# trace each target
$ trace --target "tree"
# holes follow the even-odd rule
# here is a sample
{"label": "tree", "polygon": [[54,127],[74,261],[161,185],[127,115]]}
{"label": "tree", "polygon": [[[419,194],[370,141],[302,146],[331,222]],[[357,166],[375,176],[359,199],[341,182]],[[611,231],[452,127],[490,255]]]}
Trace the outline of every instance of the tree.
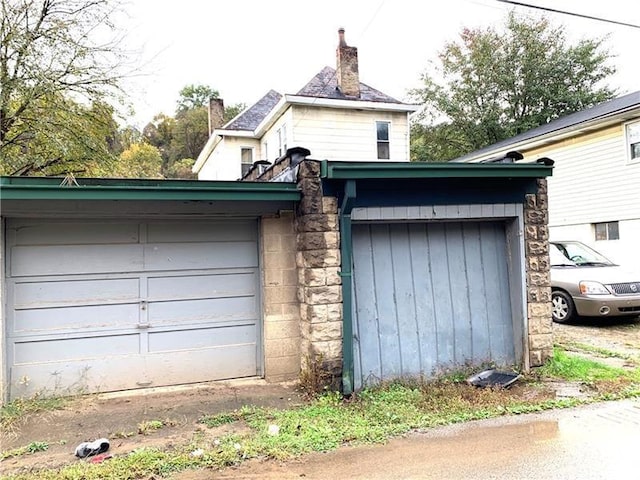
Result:
{"label": "tree", "polygon": [[118,177],[139,178],[163,178],[162,171],[162,158],[158,149],[154,146],[144,143],[134,143],[129,148],[122,152],[113,173]]}
{"label": "tree", "polygon": [[567,114],[575,112],[612,98],[616,92],[602,84],[616,69],[608,64],[611,55],[603,48],[605,39],[582,39],[574,45],[569,45],[563,26],[554,26],[545,18],[519,17],[512,11],[506,18],[504,31],[500,32],[493,28],[463,29],[457,41],[447,43],[439,54],[437,65],[433,65],[422,77],[423,86],[411,92],[414,98],[425,106],[412,129],[412,159],[445,161],[518,134]]}
{"label": "tree", "polygon": [[[102,135],[105,121],[105,111],[92,115],[95,109],[107,109],[106,102],[117,98],[123,54],[119,48],[112,19],[119,6],[118,0],[0,0],[0,161],[3,173],[32,174],[50,174],[78,170],[79,157],[84,155],[88,163],[108,160],[110,145]],[[98,129],[98,138],[86,138]],[[113,122],[111,109],[109,125]]]}
{"label": "tree", "polygon": [[[157,115],[143,129],[143,138],[150,144],[158,148],[162,156],[163,162],[162,171],[164,176],[168,178],[194,178],[189,169],[209,138],[208,121],[208,107],[210,98],[218,98],[218,91],[208,86],[190,84],[180,90],[175,117],[171,117],[161,113]],[[239,103],[225,107],[223,121],[228,122],[245,108],[245,104]]]}
{"label": "tree", "polygon": [[179,93],[180,97],[178,101],[177,112],[178,113],[188,110],[192,110],[201,107],[207,107],[210,98],[219,98],[219,92],[208,86],[191,84],[182,88]]}

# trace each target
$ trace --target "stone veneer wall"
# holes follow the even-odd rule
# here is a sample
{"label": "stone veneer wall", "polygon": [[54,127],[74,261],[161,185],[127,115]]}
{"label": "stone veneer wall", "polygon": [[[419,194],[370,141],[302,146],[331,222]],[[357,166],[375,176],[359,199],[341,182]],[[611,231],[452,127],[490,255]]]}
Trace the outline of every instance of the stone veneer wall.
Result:
{"label": "stone veneer wall", "polygon": [[307,160],[300,163],[297,177],[302,196],[296,215],[297,235],[298,299],[300,303],[302,369],[309,368],[308,361],[313,363],[314,371],[318,371],[333,386],[339,385],[342,372],[342,292],[340,272],[340,243],[337,198],[323,196],[320,175],[320,163]]}
{"label": "stone veneer wall", "polygon": [[295,221],[293,212],[281,212],[279,216],[263,217],[261,222],[263,270],[263,291],[262,295],[264,318],[264,342],[265,380],[273,382],[285,381],[297,379],[300,371],[300,315],[297,294],[298,279],[295,254],[296,242]]}
{"label": "stone veneer wall", "polygon": [[525,199],[524,212],[526,269],[527,304],[529,344],[529,356],[530,366],[540,366],[553,354],[553,340],[551,310],[551,294],[549,248],[547,179],[538,179],[538,194],[528,194]]}

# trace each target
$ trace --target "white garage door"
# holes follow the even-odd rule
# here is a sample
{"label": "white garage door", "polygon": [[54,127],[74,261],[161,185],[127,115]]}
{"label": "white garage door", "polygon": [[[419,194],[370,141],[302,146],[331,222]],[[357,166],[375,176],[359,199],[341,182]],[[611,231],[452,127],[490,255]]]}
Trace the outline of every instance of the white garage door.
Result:
{"label": "white garage door", "polygon": [[156,222],[84,220],[54,221],[21,220],[9,222],[7,227],[8,345],[10,396],[14,398],[40,393],[49,395],[118,390],[260,375],[261,371],[259,335],[257,222],[253,220],[181,222],[161,221]]}

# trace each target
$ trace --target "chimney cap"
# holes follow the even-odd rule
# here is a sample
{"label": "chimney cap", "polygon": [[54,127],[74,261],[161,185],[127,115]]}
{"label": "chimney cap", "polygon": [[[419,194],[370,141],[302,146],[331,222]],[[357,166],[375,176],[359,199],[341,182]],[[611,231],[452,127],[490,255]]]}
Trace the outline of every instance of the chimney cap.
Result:
{"label": "chimney cap", "polygon": [[345,33],[345,29],[342,27],[341,26],[338,30],[339,38],[339,47],[346,47],[347,45],[344,35]]}

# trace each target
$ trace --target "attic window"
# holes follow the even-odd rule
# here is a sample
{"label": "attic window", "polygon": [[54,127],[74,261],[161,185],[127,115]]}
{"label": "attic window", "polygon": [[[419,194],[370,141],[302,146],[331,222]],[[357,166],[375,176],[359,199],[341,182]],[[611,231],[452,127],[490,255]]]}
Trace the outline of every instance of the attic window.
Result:
{"label": "attic window", "polygon": [[634,122],[626,125],[626,137],[628,157],[630,162],[635,162],[640,161],[640,122]]}
{"label": "attic window", "polygon": [[377,143],[377,158],[383,160],[390,159],[390,151],[389,130],[390,122],[376,121]]}

